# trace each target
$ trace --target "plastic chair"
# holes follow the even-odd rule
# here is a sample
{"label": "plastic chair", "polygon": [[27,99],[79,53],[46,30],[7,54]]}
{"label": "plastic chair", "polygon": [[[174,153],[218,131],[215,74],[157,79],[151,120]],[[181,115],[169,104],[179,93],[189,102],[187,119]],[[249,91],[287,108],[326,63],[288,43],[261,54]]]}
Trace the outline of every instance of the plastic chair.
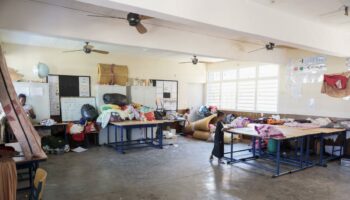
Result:
{"label": "plastic chair", "polygon": [[46,183],[47,173],[44,169],[40,168],[39,167],[36,171],[35,177],[34,180],[34,187],[32,189],[32,198],[30,199],[38,200],[42,200],[43,193]]}

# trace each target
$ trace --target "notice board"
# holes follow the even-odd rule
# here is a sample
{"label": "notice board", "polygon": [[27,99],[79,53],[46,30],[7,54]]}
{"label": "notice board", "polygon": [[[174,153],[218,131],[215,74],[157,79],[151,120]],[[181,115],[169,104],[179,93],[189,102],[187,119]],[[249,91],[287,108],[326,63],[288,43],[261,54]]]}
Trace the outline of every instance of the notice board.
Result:
{"label": "notice board", "polygon": [[62,75],[55,75],[51,74],[47,77],[47,81],[49,84],[50,110],[50,115],[53,116],[61,116],[61,111],[60,98],[63,97],[90,97],[91,93],[91,80],[90,76],[84,76]]}
{"label": "notice board", "polygon": [[176,111],[178,108],[178,81],[172,80],[152,80],[154,88],[155,86],[156,88],[156,96],[159,101],[160,99],[160,101],[163,106],[164,110],[169,111]]}

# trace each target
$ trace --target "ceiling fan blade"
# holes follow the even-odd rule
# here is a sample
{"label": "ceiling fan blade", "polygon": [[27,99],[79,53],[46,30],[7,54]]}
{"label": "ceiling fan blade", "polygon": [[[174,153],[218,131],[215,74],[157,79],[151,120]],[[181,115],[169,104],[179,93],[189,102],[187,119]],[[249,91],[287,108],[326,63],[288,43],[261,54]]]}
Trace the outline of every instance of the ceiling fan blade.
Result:
{"label": "ceiling fan blade", "polygon": [[140,23],[139,23],[135,26],[137,30],[140,34],[143,34],[147,32],[147,29]]}
{"label": "ceiling fan blade", "polygon": [[79,49],[81,50],[75,50],[63,51],[63,53],[67,53],[74,52],[83,51],[83,49]]}
{"label": "ceiling fan blade", "polygon": [[265,47],[261,47],[263,48],[259,48],[248,52],[248,53],[252,53],[258,51],[265,49],[267,48]]}
{"label": "ceiling fan blade", "polygon": [[276,45],[275,48],[280,48],[283,49],[281,48],[286,49],[296,49],[296,48],[284,45]]}
{"label": "ceiling fan blade", "polygon": [[99,50],[93,49],[90,51],[97,53],[105,54],[109,54],[109,52],[107,51]]}
{"label": "ceiling fan blade", "polygon": [[194,64],[191,62],[179,62],[179,64],[185,64],[189,63]]}
{"label": "ceiling fan blade", "polygon": [[125,19],[127,18],[119,17],[112,16],[100,15],[90,15],[92,14],[86,16],[95,17],[106,18],[121,19]]}
{"label": "ceiling fan blade", "polygon": [[140,15],[140,20],[153,19],[153,17],[142,15]]}
{"label": "ceiling fan blade", "polygon": [[325,17],[331,15],[336,14],[340,12],[342,12],[345,7],[343,6],[342,6],[336,10],[331,11],[326,13],[321,14],[320,17]]}

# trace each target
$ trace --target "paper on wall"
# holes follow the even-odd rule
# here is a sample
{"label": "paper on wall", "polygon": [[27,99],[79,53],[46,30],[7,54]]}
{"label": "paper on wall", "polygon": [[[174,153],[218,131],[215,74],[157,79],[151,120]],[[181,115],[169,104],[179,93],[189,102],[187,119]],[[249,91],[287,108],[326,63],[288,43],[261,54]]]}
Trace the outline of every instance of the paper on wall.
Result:
{"label": "paper on wall", "polygon": [[85,97],[89,97],[90,95],[90,84],[89,77],[79,77],[79,96]]}

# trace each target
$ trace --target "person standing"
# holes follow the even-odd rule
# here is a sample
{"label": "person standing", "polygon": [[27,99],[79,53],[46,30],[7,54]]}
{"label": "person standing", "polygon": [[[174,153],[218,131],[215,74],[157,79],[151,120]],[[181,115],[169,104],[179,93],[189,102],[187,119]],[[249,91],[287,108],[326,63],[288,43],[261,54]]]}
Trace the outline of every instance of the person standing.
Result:
{"label": "person standing", "polygon": [[217,113],[217,121],[215,133],[214,142],[214,146],[212,152],[210,156],[210,162],[214,159],[214,155],[217,159],[218,157],[218,163],[220,164],[224,164],[224,161],[222,160],[224,156],[224,133],[225,131],[231,129],[229,128],[224,128],[224,124],[223,122],[225,118],[225,114],[223,112],[219,111]]}

